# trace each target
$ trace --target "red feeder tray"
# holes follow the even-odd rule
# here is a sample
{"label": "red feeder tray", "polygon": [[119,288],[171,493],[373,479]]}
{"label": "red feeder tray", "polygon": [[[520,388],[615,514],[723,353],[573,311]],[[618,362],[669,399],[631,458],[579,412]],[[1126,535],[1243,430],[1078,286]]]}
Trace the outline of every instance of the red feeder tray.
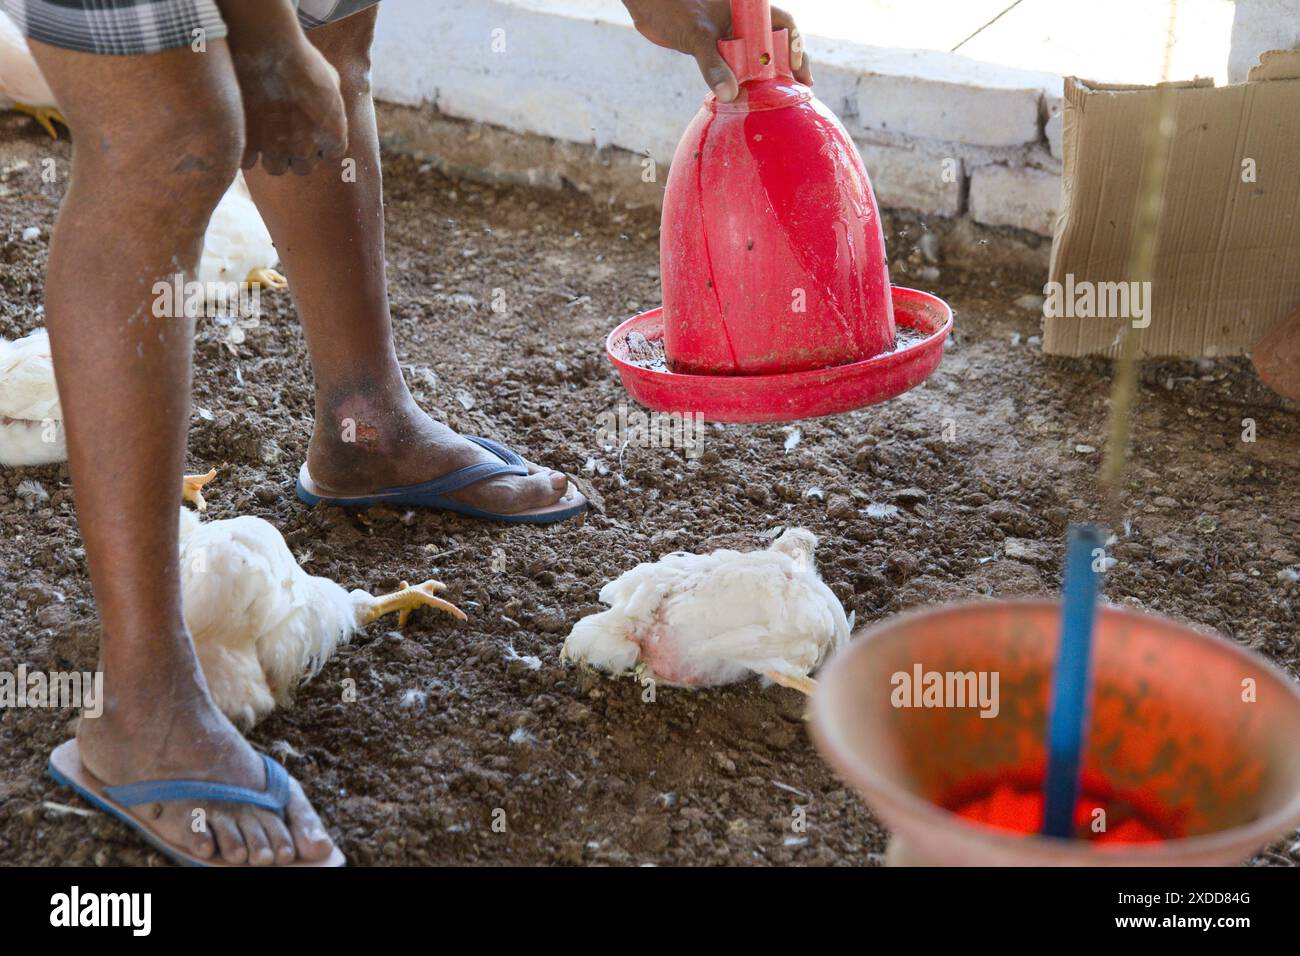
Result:
{"label": "red feeder tray", "polygon": [[[925,292],[894,286],[892,290],[893,308],[900,339],[898,348],[864,360],[828,368],[761,375],[711,375],[674,373],[653,357],[660,352],[664,332],[662,309],[653,309],[625,321],[608,336],[605,349],[620,374],[624,388],[639,403],[659,412],[701,413],[708,421],[743,423],[785,421],[831,415],[881,402],[903,393],[928,377],[941,361],[944,340],[952,325],[951,308],[940,299]],[[650,349],[639,362],[633,353],[645,350],[634,333],[642,335]],[[629,345],[629,334],[636,344]]]}
{"label": "red feeder tray", "polygon": [[938,366],[952,317],[946,303],[925,293],[891,287],[879,211],[866,170],[851,138],[834,114],[792,75],[787,31],[773,31],[768,0],[732,0],[732,36],[718,45],[740,84],[738,97],[725,104],[710,94],[678,144],[666,186],[660,235],[664,306],[628,320],[610,335],[606,348],[629,394],[650,408],[733,422],[784,421],[839,413],[889,399],[918,384]]}

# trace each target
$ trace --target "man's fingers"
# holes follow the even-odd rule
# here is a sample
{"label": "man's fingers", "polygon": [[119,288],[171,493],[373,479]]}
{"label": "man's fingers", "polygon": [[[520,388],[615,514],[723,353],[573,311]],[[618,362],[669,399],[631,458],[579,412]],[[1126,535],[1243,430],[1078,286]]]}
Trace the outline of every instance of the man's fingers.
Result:
{"label": "man's fingers", "polygon": [[264,151],[262,155],[262,161],[265,171],[269,174],[275,176],[283,175],[289,168],[289,160],[288,156],[280,152],[270,152]]}
{"label": "man's fingers", "polygon": [[771,12],[774,29],[785,29],[789,31],[790,61],[795,78],[801,83],[811,86],[813,82],[811,67],[805,52],[804,39],[792,16],[783,10],[773,7]]}
{"label": "man's fingers", "polygon": [[346,152],[347,143],[346,139],[346,135],[339,137],[329,137],[324,141],[318,143],[318,151],[320,156],[326,160],[337,160],[343,158]]}
{"label": "man's fingers", "polygon": [[345,155],[347,148],[348,132],[345,119],[341,127],[334,129],[317,129],[314,138],[314,146],[319,155],[325,160],[336,160],[341,158]]}
{"label": "man's fingers", "polygon": [[320,165],[324,158],[323,142],[331,136],[322,124],[313,122],[303,115],[294,119],[292,141],[288,144],[289,170],[300,177],[308,175]]}
{"label": "man's fingers", "polygon": [[289,167],[289,171],[298,176],[305,176],[310,175],[314,170],[317,163],[313,160],[307,160],[295,159],[290,161]]}
{"label": "man's fingers", "polygon": [[792,63],[792,69],[796,80],[807,86],[813,86],[814,80],[809,59],[805,54],[803,47],[803,36],[795,31],[790,36]]}
{"label": "man's fingers", "polygon": [[260,145],[250,151],[254,159],[260,150],[264,169],[269,174],[278,176],[290,172],[300,176],[310,175],[322,162],[335,160],[343,155],[346,149],[346,133],[331,132],[301,116],[296,116],[287,121],[279,120],[270,141],[260,142],[257,131],[250,130],[250,140],[258,140]]}
{"label": "man's fingers", "polygon": [[308,135],[301,138],[300,143],[295,143],[288,157],[288,170],[296,175],[303,176],[309,175],[320,165],[324,158],[321,150],[316,144],[316,137]]}
{"label": "man's fingers", "polygon": [[323,151],[326,158],[340,158],[346,150],[348,138],[348,126],[346,109],[340,90],[340,82],[336,68],[326,61],[325,65],[332,79],[333,97],[330,113],[318,126],[315,132],[316,144]]}
{"label": "man's fingers", "polygon": [[716,38],[704,37],[697,45],[693,52],[705,81],[721,102],[732,102],[739,94],[739,86],[734,73],[718,51]]}

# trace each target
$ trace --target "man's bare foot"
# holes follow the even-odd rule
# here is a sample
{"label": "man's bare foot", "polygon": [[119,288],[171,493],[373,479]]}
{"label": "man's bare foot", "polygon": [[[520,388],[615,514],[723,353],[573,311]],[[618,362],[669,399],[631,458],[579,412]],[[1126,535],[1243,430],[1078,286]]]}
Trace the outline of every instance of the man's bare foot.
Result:
{"label": "man's bare foot", "polygon": [[[383,489],[424,483],[478,462],[498,462],[495,455],[426,415],[408,395],[376,398],[372,391],[357,391],[330,403],[328,410],[319,410],[307,457],[308,470],[318,486],[340,496],[357,496]],[[569,481],[562,473],[527,462],[531,474],[485,479],[447,497],[496,514],[512,514],[556,504],[568,491]]]}
{"label": "man's bare foot", "polygon": [[[181,675],[170,688],[155,686],[140,698],[145,704],[129,704],[109,693],[102,716],[81,719],[77,739],[83,765],[99,779],[111,785],[162,779],[212,780],[260,790],[266,786],[264,762],[225,717],[212,705],[202,685]],[[133,807],[131,811],[159,836],[201,858],[262,865],[324,860],[334,845],[296,780],[290,779],[290,797],[283,822],[276,814],[259,808],[217,802],[171,801]],[[150,670],[159,681],[168,681],[161,667]]]}

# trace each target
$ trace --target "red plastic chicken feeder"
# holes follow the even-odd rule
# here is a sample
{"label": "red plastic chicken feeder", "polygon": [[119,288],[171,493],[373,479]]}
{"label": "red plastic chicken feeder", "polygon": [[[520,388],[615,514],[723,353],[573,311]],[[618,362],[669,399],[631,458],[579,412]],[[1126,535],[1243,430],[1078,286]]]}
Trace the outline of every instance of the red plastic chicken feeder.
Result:
{"label": "red plastic chicken feeder", "polygon": [[883,233],[875,198],[859,154],[837,117],[791,75],[787,30],[772,31],[768,0],[732,0],[734,38],[718,45],[742,85],[736,101],[722,104],[711,93],[677,147],[666,189],[661,229],[664,306],[631,318],[610,333],[606,349],[632,398],[655,410],[702,413],[709,420],[733,422],[785,421],[843,412],[892,398],[924,380],[938,365],[952,320],[951,309],[934,295],[890,286]]}

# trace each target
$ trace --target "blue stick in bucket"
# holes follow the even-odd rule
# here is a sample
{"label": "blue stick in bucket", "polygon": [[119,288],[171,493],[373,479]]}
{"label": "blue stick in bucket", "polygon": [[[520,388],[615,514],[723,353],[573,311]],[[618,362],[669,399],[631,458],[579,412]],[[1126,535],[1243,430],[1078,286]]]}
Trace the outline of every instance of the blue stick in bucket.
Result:
{"label": "blue stick in bucket", "polygon": [[1082,755],[1085,749],[1088,710],[1091,693],[1091,649],[1099,587],[1099,574],[1093,570],[1094,552],[1105,544],[1101,531],[1096,525],[1073,525],[1068,531],[1063,586],[1062,617],[1048,728],[1048,760],[1044,791],[1045,801],[1043,835],[1070,839],[1074,833],[1074,814],[1079,792]]}

